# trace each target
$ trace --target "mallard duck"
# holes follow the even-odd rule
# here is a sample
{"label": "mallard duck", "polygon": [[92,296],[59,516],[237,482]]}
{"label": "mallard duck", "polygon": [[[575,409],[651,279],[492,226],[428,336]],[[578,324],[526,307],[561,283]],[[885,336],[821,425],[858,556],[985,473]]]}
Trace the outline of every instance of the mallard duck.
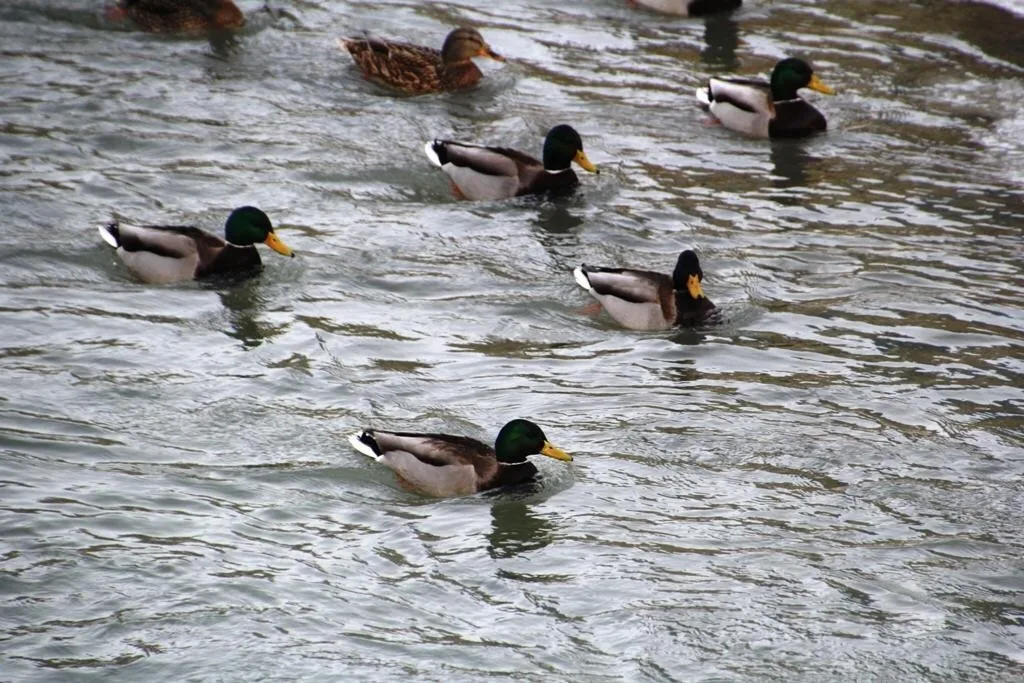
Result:
{"label": "mallard duck", "polygon": [[418,493],[438,497],[461,496],[499,487],[524,483],[532,479],[538,471],[535,465],[527,460],[528,455],[540,454],[562,461],[572,461],[572,456],[551,444],[539,426],[529,420],[515,419],[506,424],[499,432],[493,449],[476,439],[452,435],[393,432],[365,429],[349,437],[350,444],[358,451],[375,459],[394,471],[403,486]]}
{"label": "mallard duck", "polygon": [[498,61],[505,61],[504,57],[494,52],[475,28],[459,27],[449,33],[440,51],[433,48],[369,38],[351,38],[338,41],[349,52],[366,78],[378,81],[405,93],[420,94],[463,89],[474,85],[482,78],[482,72],[471,60],[475,57],[485,57]]}
{"label": "mallard duck", "polygon": [[459,195],[472,200],[495,200],[530,194],[567,192],[578,186],[580,180],[570,166],[573,161],[589,172],[598,173],[597,167],[592,164],[583,150],[582,140],[576,130],[563,123],[551,129],[545,138],[543,150],[543,163],[530,155],[508,148],[483,146],[460,142],[436,139],[425,144],[424,150],[431,162],[442,169],[449,177]]}
{"label": "mallard duck", "polygon": [[238,29],[245,24],[245,16],[232,0],[119,0],[110,13],[113,18],[126,17],[142,30],[153,32],[193,32],[197,31]]}
{"label": "mallard duck", "polygon": [[667,13],[693,17],[710,15],[734,10],[742,6],[742,0],[627,0],[627,4],[634,6],[639,6]]}
{"label": "mallard duck", "polygon": [[798,89],[806,87],[825,94],[833,94],[834,90],[821,81],[806,61],[796,58],[787,58],[777,63],[772,72],[770,82],[758,79],[727,78],[723,79],[711,78],[708,85],[697,90],[696,95],[699,102],[727,128],[758,138],[776,138],[799,137],[826,130],[827,125],[824,115],[797,94]]}
{"label": "mallard duck", "polygon": [[653,271],[588,266],[584,264],[572,271],[577,283],[592,294],[615,321],[628,328],[639,330],[657,330],[680,326],[694,326],[709,322],[716,308],[703,292],[701,283],[703,275],[697,255],[691,249],[681,252],[671,276]]}
{"label": "mallard duck", "polygon": [[261,259],[254,245],[261,241],[277,252],[287,256],[294,256],[294,252],[278,238],[268,216],[256,207],[244,206],[234,210],[227,219],[225,226],[226,240],[195,227],[187,226],[138,226],[115,222],[98,227],[102,239],[117,250],[119,256],[129,269],[144,281],[155,284],[168,283],[201,278],[213,275],[248,272],[261,266]]}

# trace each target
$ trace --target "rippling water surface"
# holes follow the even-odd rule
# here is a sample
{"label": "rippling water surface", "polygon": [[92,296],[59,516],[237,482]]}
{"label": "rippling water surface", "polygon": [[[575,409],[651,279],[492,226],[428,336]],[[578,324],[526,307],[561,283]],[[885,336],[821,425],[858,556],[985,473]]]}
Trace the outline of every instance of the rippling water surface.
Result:
{"label": "rippling water surface", "polygon": [[[234,43],[159,37],[111,27],[92,1],[9,0],[0,7],[0,181],[5,233],[0,284],[0,681],[101,680],[731,681],[1018,680],[1024,673],[1024,313],[1024,19],[986,4],[897,0],[760,2],[732,16],[697,21],[633,9],[616,0],[455,2],[301,0],[274,18],[245,0],[250,25]],[[532,417],[576,463],[539,462],[544,478],[534,489],[436,502],[403,492],[384,468],[349,449],[344,436],[361,425],[458,432],[490,440],[505,420]],[[95,234],[101,221],[192,222],[218,232],[228,210],[246,202],[265,208],[300,257],[288,260],[264,250],[265,271],[249,282],[148,286],[136,282]],[[601,172],[568,201],[457,202],[420,152],[425,138],[451,136],[538,150],[545,130],[572,122]],[[580,262],[670,268],[681,248],[699,250],[708,294],[726,311],[723,325],[695,332],[633,333],[591,314],[569,271]],[[784,54],[808,56],[837,96],[808,95],[830,118],[829,134],[801,142],[753,142],[713,126],[693,104],[693,88],[713,73],[763,74]],[[458,23],[476,24],[509,64],[484,64],[488,79],[472,93],[397,98],[358,77],[334,41],[364,31],[436,44]]]}

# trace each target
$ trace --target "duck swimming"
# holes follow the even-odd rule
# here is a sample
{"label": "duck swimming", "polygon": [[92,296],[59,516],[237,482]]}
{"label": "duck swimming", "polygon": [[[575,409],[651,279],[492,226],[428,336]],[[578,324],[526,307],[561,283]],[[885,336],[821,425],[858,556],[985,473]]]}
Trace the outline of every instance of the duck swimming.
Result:
{"label": "duck swimming", "polygon": [[473,200],[496,200],[531,194],[568,192],[579,186],[579,179],[571,167],[572,162],[592,173],[598,173],[597,167],[592,164],[583,150],[583,144],[579,133],[569,125],[564,124],[553,127],[547,134],[543,146],[543,162],[523,152],[505,147],[485,146],[456,141],[436,139],[425,144],[424,150],[429,160],[444,171],[461,197]]}
{"label": "duck swimming", "polygon": [[572,272],[579,285],[590,292],[612,318],[625,327],[636,330],[660,330],[680,326],[697,326],[711,321],[716,308],[704,293],[701,285],[703,274],[697,255],[690,249],[681,253],[671,276],[653,271],[581,265]]}
{"label": "duck swimming", "polygon": [[483,74],[471,59],[478,57],[484,57],[499,61],[505,61],[504,57],[494,52],[475,28],[459,27],[448,33],[441,50],[418,45],[372,38],[351,38],[338,41],[341,47],[348,51],[365,78],[376,81],[408,94],[421,94],[465,89],[477,85]]}
{"label": "duck swimming", "polygon": [[666,13],[693,17],[704,16],[732,11],[742,6],[742,0],[627,0],[627,5],[638,6]]}
{"label": "duck swimming", "polygon": [[245,16],[232,0],[119,0],[109,13],[113,19],[127,18],[143,31],[167,33],[172,32],[194,32],[214,30],[231,30],[241,28],[245,23]]}
{"label": "duck swimming", "polygon": [[705,108],[726,128],[757,138],[785,138],[802,137],[826,130],[827,124],[824,115],[797,94],[798,89],[806,87],[824,94],[834,94],[834,90],[823,82],[813,71],[809,63],[797,58],[787,58],[777,63],[772,72],[770,80],[735,78],[711,78],[708,85],[696,90],[697,101]]}
{"label": "duck swimming", "polygon": [[424,495],[439,497],[463,496],[486,490],[528,482],[539,472],[535,465],[527,460],[528,455],[539,454],[563,461],[572,461],[572,456],[551,444],[539,426],[529,420],[516,419],[509,422],[500,430],[493,448],[473,438],[443,434],[392,432],[366,428],[349,437],[350,444],[358,451],[378,461],[394,471],[403,487]]}
{"label": "duck swimming", "polygon": [[234,209],[225,223],[226,240],[193,226],[139,226],[115,222],[99,227],[100,235],[105,242],[116,249],[119,257],[132,272],[146,283],[159,284],[204,278],[209,276],[248,272],[260,268],[262,261],[254,244],[261,242],[283,255],[294,256],[294,252],[277,237],[269,218],[263,211],[250,205]]}

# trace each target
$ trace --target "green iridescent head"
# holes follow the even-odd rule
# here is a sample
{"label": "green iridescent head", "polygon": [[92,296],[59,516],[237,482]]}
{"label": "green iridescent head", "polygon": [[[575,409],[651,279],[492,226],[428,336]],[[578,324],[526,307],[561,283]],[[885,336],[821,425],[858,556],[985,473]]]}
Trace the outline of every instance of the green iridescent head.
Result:
{"label": "green iridescent head", "polygon": [[543,164],[545,169],[549,171],[562,171],[568,169],[573,161],[589,172],[598,173],[597,167],[590,162],[583,150],[583,144],[580,136],[576,130],[569,125],[561,124],[551,129],[546,136],[543,149]]}
{"label": "green iridescent head", "polygon": [[562,461],[571,461],[573,457],[551,444],[539,426],[529,420],[521,419],[515,419],[506,424],[498,434],[495,444],[495,450],[498,461],[509,464],[524,463],[529,455],[540,454]]}
{"label": "green iridescent head", "polygon": [[225,225],[225,237],[229,243],[239,246],[249,246],[258,243],[263,243],[279,253],[288,256],[294,256],[294,252],[279,239],[268,216],[260,209],[250,206],[244,206],[236,209],[229,215]]}
{"label": "green iridescent head", "polygon": [[807,62],[798,58],[787,58],[777,63],[771,74],[771,87],[773,100],[780,101],[796,99],[798,89],[806,87],[824,94],[834,94],[834,90],[819,79]]}

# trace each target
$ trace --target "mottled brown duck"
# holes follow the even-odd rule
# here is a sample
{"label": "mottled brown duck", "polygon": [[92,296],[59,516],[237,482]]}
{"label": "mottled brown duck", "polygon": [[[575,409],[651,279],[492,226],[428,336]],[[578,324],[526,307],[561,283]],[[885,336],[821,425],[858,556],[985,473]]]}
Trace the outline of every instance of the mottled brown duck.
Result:
{"label": "mottled brown duck", "polygon": [[450,32],[445,40],[441,50],[409,43],[396,42],[375,38],[351,38],[338,41],[350,54],[366,78],[383,84],[407,94],[422,94],[465,89],[477,85],[483,74],[472,60],[477,57],[484,57],[499,61],[505,61],[503,57],[492,50],[476,29],[461,26]]}
{"label": "mottled brown duck", "polygon": [[166,33],[177,32],[198,32],[216,30],[234,30],[242,27],[246,21],[244,15],[232,0],[119,0],[112,10],[110,15],[115,19],[126,18],[143,31]]}

